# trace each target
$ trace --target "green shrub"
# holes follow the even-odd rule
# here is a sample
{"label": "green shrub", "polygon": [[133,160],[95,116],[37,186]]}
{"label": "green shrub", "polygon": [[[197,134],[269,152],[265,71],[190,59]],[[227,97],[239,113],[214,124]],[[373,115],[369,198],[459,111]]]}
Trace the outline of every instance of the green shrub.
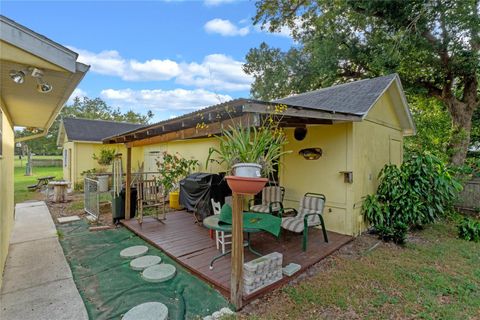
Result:
{"label": "green shrub", "polygon": [[370,223],[383,240],[392,240],[397,243],[403,243],[409,228],[420,228],[424,225],[433,222],[440,217],[445,215],[447,211],[451,210],[458,193],[462,188],[460,183],[453,177],[449,168],[437,157],[429,155],[413,156],[408,159],[399,167],[395,165],[385,165],[379,175],[379,184],[376,194],[367,196],[363,205],[363,211],[366,221]]}
{"label": "green shrub", "polygon": [[179,180],[185,177],[189,174],[199,166],[198,160],[192,159],[189,160],[182,157],[178,154],[170,154],[167,152],[163,152],[162,159],[157,161],[158,170],[161,176],[159,182],[163,186],[164,194],[166,195],[171,191],[179,188]]}
{"label": "green shrub", "polygon": [[467,218],[465,217],[461,223],[457,225],[458,234],[460,238],[469,241],[480,242],[480,221],[471,218]]}
{"label": "green shrub", "polygon": [[99,156],[98,156],[94,153],[92,158],[95,160],[97,160],[98,164],[102,166],[107,166],[111,165],[115,157],[116,152],[117,151],[113,149],[101,148]]}
{"label": "green shrub", "polygon": [[84,187],[84,181],[82,180],[75,182],[74,187],[74,191],[83,191]]}

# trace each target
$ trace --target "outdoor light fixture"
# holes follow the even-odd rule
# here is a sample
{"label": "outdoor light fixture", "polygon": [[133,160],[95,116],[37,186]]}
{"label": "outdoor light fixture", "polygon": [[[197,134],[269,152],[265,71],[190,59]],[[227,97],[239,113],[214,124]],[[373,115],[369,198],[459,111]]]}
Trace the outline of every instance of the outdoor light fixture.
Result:
{"label": "outdoor light fixture", "polygon": [[50,92],[53,88],[50,84],[46,82],[42,79],[37,78],[37,91],[41,93],[46,93]]}
{"label": "outdoor light fixture", "polygon": [[25,78],[25,73],[26,72],[22,71],[11,70],[9,75],[12,80],[13,81],[18,84],[22,84],[24,82]]}
{"label": "outdoor light fixture", "polygon": [[321,148],[304,148],[306,149],[302,149],[299,151],[299,155],[303,156],[306,160],[316,160],[320,158],[322,156],[323,152]]}
{"label": "outdoor light fixture", "polygon": [[47,93],[53,90],[53,86],[44,80],[43,77],[44,74],[42,70],[34,67],[27,67],[29,68],[19,71],[15,70],[11,70],[9,75],[12,80],[13,81],[18,84],[23,84],[25,80],[25,76],[28,75],[36,79],[37,85],[36,87],[38,92],[43,93]]}

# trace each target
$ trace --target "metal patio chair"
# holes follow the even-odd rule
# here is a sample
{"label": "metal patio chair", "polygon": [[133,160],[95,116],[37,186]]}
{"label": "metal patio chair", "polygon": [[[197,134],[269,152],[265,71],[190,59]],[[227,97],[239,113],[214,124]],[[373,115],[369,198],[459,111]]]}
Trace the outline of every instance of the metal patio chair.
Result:
{"label": "metal patio chair", "polygon": [[285,188],[280,186],[268,186],[263,188],[262,193],[262,199],[261,204],[255,204],[255,199],[251,199],[249,202],[249,211],[252,212],[268,213],[273,214],[281,211],[283,207],[283,200],[285,192]]}
{"label": "metal patio chair", "polygon": [[[325,242],[328,242],[328,238],[323,217],[322,216],[326,200],[325,196],[323,194],[311,193],[306,193],[301,200],[298,211],[292,208],[283,208],[279,211],[282,217],[282,228],[297,233],[303,232],[302,250],[306,252],[308,237],[308,227],[312,227],[321,225]],[[294,211],[296,215],[292,217],[283,217],[283,214],[288,211]]]}

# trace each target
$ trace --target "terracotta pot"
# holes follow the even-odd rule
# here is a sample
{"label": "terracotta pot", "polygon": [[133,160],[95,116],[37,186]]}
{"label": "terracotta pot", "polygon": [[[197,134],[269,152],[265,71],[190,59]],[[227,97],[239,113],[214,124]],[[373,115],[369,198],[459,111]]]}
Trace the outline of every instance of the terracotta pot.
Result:
{"label": "terracotta pot", "polygon": [[248,195],[253,195],[257,194],[261,191],[268,181],[268,178],[252,178],[233,176],[226,176],[225,178],[230,188],[234,193]]}

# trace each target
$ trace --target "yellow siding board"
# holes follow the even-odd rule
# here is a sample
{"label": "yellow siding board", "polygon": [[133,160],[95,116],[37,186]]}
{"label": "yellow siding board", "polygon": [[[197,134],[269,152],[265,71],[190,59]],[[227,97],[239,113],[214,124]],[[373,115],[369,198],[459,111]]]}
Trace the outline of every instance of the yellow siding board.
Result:
{"label": "yellow siding board", "polygon": [[[72,182],[73,184],[82,182],[83,180],[82,172],[95,168],[100,170],[101,166],[93,158],[94,154],[100,155],[99,154],[102,148],[113,149],[122,154],[125,159],[126,153],[126,148],[123,144],[105,145],[98,143],[76,142],[66,142],[62,148],[71,150],[71,158],[66,167],[64,164],[63,173],[63,178]],[[134,148],[132,151],[132,167],[133,171],[138,171],[138,163],[143,162],[143,155],[142,148]],[[123,169],[126,170],[126,159],[123,162]],[[105,168],[109,173],[111,170],[111,166]],[[70,178],[69,170],[71,170],[71,176]]]}
{"label": "yellow siding board", "polygon": [[198,171],[203,172],[217,173],[219,172],[226,171],[226,167],[215,162],[211,162],[207,168],[206,162],[210,147],[219,145],[215,137],[196,139],[184,140],[178,140],[166,143],[149,145],[144,147],[144,155],[146,155],[150,152],[155,151],[159,151],[161,152],[166,151],[171,154],[177,153],[184,158],[189,159],[194,159],[199,161],[199,166]]}
{"label": "yellow siding board", "polygon": [[402,161],[403,136],[400,128],[398,119],[391,100],[387,94],[384,94],[374,106],[364,121],[353,123],[354,151],[354,216],[352,220],[354,224],[354,233],[358,234],[366,228],[362,215],[361,210],[363,199],[366,195],[375,193],[378,186],[378,174],[385,164],[391,163],[399,165]]}
{"label": "yellow siding board", "polygon": [[390,96],[391,89],[389,89],[380,98],[375,104],[369,112],[366,118],[368,120],[384,126],[390,127],[395,129],[400,130],[401,126],[400,121],[395,110],[394,105]]}
{"label": "yellow siding board", "polygon": [[[348,218],[351,198],[351,185],[344,182],[344,178],[340,171],[351,171],[351,150],[352,146],[351,129],[351,124],[347,123],[329,125],[309,126],[307,135],[303,141],[296,141],[293,135],[294,129],[289,128],[285,130],[289,142],[285,149],[293,151],[282,158],[279,180],[281,185],[286,188],[285,201],[285,206],[297,208],[299,199],[307,192],[324,193],[327,199],[326,207],[324,212],[326,227],[330,230],[346,234],[351,234],[351,223]],[[320,147],[324,153],[319,160],[306,160],[299,153],[300,149]]]}
{"label": "yellow siding board", "polygon": [[1,288],[4,267],[8,252],[9,245],[9,241],[13,225],[14,209],[14,134],[13,127],[2,108],[0,105],[2,121],[2,134],[3,154],[0,158],[0,286]]}

